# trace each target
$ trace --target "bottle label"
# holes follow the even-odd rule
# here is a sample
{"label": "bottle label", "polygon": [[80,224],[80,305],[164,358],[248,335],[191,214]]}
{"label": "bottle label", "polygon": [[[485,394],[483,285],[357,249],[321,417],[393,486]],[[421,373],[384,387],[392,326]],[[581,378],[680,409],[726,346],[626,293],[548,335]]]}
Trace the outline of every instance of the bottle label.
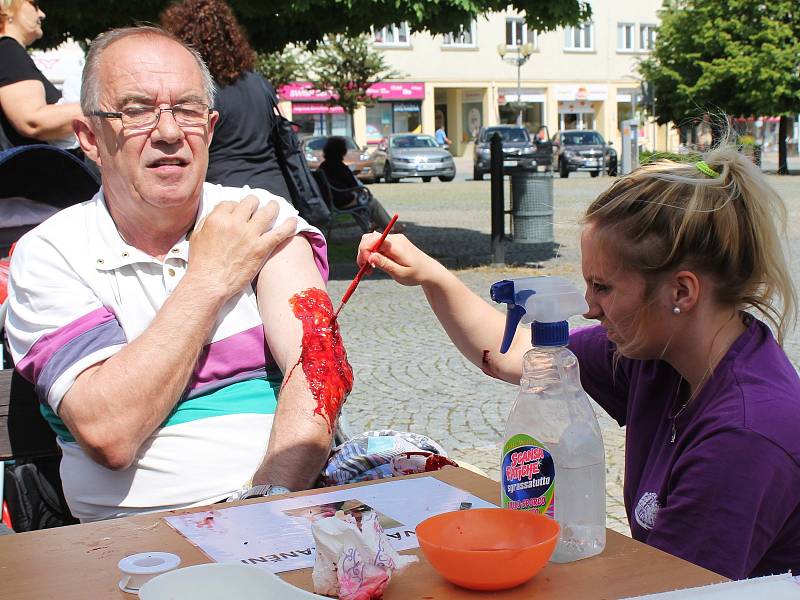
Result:
{"label": "bottle label", "polygon": [[521,510],[535,510],[554,519],[555,507],[555,466],[552,456],[545,446],[532,437],[524,434],[519,434],[508,439],[503,449],[502,466],[502,484],[501,498],[503,507]]}

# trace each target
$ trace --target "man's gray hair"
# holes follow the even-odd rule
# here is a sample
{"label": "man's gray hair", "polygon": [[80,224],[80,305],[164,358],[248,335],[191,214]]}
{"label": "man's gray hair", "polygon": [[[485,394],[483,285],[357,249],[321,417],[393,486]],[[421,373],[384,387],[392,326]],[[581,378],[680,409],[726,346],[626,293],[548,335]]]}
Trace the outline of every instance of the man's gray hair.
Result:
{"label": "man's gray hair", "polygon": [[113,29],[99,35],[91,44],[84,67],[80,101],[82,112],[87,115],[100,109],[100,94],[99,69],[103,52],[114,43],[128,37],[139,36],[156,36],[165,38],[175,42],[185,48],[194,58],[200,71],[204,90],[209,106],[213,108],[216,89],[216,85],[207,66],[198,52],[168,32],[160,28],[152,26],[138,26]]}

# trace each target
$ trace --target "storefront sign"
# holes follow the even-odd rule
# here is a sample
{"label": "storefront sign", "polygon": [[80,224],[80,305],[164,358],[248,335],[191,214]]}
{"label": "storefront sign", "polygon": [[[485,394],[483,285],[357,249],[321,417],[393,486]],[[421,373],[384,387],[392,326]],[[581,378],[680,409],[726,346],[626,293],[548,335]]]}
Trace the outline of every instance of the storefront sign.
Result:
{"label": "storefront sign", "polygon": [[483,90],[465,90],[462,94],[462,103],[479,103],[483,101]]}
{"label": "storefront sign", "polygon": [[327,104],[314,102],[292,102],[292,115],[307,114],[330,114],[343,113],[344,109],[340,106],[332,106]]}
{"label": "storefront sign", "polygon": [[568,102],[560,101],[558,104],[558,110],[559,114],[583,114],[594,113],[594,108],[590,101],[584,101]]}
{"label": "storefront sign", "polygon": [[406,103],[395,103],[392,109],[396,112],[420,112],[421,108],[418,103],[404,104]]}
{"label": "storefront sign", "polygon": [[424,83],[393,83],[381,82],[373,85],[367,90],[367,94],[381,101],[402,100],[421,100],[425,98],[425,88]]}
{"label": "storefront sign", "polygon": [[[519,101],[525,103],[544,103],[546,98],[545,90],[539,89],[530,89],[522,88],[519,95],[520,99]],[[498,90],[498,104],[514,103],[518,102],[518,93],[516,88],[502,88]]]}
{"label": "storefront sign", "polygon": [[[379,82],[371,86],[367,91],[368,95],[381,101],[404,100],[422,100],[425,96],[425,88],[424,83],[409,83]],[[294,102],[313,101],[325,101],[335,97],[331,92],[315,90],[310,82],[296,82],[282,86],[278,89],[280,100],[290,100]]]}
{"label": "storefront sign", "polygon": [[582,84],[580,85],[574,85],[560,86],[556,87],[556,96],[558,101],[579,101],[583,100],[594,101],[605,101],[608,97],[608,86],[597,84]]}
{"label": "storefront sign", "polygon": [[622,88],[617,90],[616,95],[616,101],[620,103],[628,103],[632,102],[632,99],[635,94],[638,94],[638,90],[632,89],[626,89]]}

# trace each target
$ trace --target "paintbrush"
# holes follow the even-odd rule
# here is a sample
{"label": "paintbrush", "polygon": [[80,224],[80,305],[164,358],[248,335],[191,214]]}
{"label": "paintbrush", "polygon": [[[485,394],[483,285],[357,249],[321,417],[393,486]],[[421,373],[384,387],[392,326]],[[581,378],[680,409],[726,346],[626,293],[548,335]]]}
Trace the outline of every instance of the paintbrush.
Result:
{"label": "paintbrush", "polygon": [[[369,262],[365,262],[359,270],[347,289],[343,296],[340,304],[334,315],[333,320],[336,320],[340,311],[352,295],[369,266]],[[394,214],[390,221],[377,241],[371,248],[371,252],[375,252],[378,251],[389,233],[398,219],[398,214]]]}

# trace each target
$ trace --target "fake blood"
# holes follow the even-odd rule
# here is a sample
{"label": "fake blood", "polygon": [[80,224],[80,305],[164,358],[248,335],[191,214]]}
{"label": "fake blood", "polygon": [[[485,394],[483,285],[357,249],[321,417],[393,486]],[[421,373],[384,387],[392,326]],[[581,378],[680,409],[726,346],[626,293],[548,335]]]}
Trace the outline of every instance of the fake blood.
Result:
{"label": "fake blood", "polygon": [[322,416],[326,421],[330,432],[346,398],[353,386],[353,370],[347,360],[346,353],[330,299],[326,292],[317,288],[310,288],[294,295],[289,301],[295,316],[302,322],[303,328],[301,356],[285,380],[284,386],[297,366],[301,364],[311,392],[317,404],[314,413]]}

